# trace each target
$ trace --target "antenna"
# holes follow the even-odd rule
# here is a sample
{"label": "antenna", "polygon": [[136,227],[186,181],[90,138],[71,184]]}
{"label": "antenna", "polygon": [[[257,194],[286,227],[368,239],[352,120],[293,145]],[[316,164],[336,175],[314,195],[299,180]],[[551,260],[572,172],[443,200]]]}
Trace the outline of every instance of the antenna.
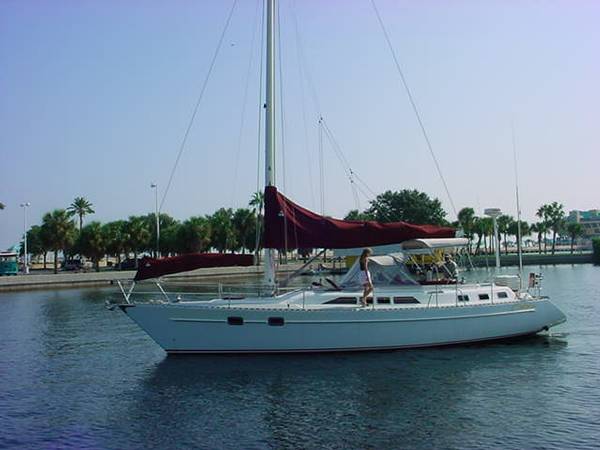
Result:
{"label": "antenna", "polygon": [[514,123],[511,122],[512,141],[514,166],[515,180],[516,208],[517,206],[517,244],[519,264],[519,269],[520,291],[522,288],[522,274],[523,270],[522,247],[521,213],[520,202],[519,188],[518,169],[517,159],[516,142],[515,136]]}

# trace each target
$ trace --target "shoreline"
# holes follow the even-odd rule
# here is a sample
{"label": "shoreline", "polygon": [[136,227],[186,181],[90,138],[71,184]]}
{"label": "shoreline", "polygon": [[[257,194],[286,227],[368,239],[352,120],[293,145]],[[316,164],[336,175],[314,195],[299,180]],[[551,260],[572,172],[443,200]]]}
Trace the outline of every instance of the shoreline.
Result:
{"label": "shoreline", "polygon": [[[115,285],[117,281],[132,280],[137,271],[113,271],[93,272],[32,274],[0,277],[0,292],[87,287]],[[216,278],[220,279],[224,278],[231,279],[259,276],[263,273],[263,266],[252,266],[248,267],[227,267],[198,269],[181,274],[174,274],[163,277],[167,280],[178,281],[193,281],[203,280],[212,281]],[[523,254],[523,266],[574,264],[593,264],[593,253],[575,254]],[[493,268],[495,264],[495,255],[480,255],[469,258],[475,268]],[[518,255],[514,254],[501,255],[501,267],[518,267]],[[304,264],[300,262],[280,265],[278,273],[290,273],[300,268]]]}
{"label": "shoreline", "polygon": [[[135,276],[136,270],[130,271],[113,271],[95,272],[30,274],[26,275],[22,274],[14,276],[0,276],[0,292],[47,289],[54,289],[116,285],[116,281],[131,280]],[[216,278],[241,278],[261,275],[263,271],[263,266],[252,266],[248,267],[235,267],[203,268],[181,274],[168,275],[162,278],[174,281],[197,280],[210,280]],[[279,273],[290,273],[301,267],[302,263],[291,263],[284,265],[280,265]]]}
{"label": "shoreline", "polygon": [[[553,254],[525,253],[522,255],[523,265],[547,265],[570,264],[593,264],[593,252],[587,252],[585,253],[576,253],[572,254],[559,253]],[[489,255],[470,256],[473,266],[478,268],[495,267],[495,254]],[[518,266],[519,262],[518,254],[501,254],[500,259],[501,267],[510,266]]]}

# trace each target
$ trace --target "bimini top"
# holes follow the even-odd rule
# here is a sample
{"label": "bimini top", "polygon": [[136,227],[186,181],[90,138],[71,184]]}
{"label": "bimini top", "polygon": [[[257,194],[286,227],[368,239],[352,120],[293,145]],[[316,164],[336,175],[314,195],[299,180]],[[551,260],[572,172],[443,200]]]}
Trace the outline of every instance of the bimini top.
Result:
{"label": "bimini top", "polygon": [[[374,286],[418,285],[404,264],[404,255],[400,253],[378,256],[373,256],[369,258],[368,268],[371,275],[371,278]],[[358,258],[341,281],[339,285],[343,288],[361,288],[360,267],[360,261]]]}
{"label": "bimini top", "polygon": [[451,249],[468,246],[468,238],[448,238],[430,239],[424,238],[426,239],[414,239],[403,242],[401,245],[403,252],[411,254],[429,254],[438,249]]}

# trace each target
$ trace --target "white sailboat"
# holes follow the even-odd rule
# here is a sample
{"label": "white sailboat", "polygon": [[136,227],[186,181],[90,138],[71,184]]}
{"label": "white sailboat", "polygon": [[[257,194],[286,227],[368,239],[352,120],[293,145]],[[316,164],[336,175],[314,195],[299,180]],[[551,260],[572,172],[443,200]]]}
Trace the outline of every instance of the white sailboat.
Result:
{"label": "white sailboat", "polygon": [[[164,300],[142,303],[132,302],[133,283],[129,291],[122,288],[125,300],[119,307],[168,353],[257,353],[355,351],[396,349],[448,345],[501,339],[538,333],[565,321],[565,316],[549,299],[504,283],[467,284],[454,280],[418,283],[405,267],[403,254],[372,257],[369,264],[376,290],[366,307],[360,307],[362,288],[358,281],[358,271],[356,264],[338,285],[316,286],[279,294],[275,274],[275,251],[284,240],[287,248],[343,248],[396,243],[413,238],[452,238],[454,233],[445,228],[398,223],[346,222],[319,216],[294,204],[279,193],[275,187],[275,95],[275,0],[267,0],[266,140],[265,221],[264,296],[218,298],[208,301],[189,301],[171,297],[163,290]],[[150,278],[208,264],[205,259],[191,257],[163,262],[148,259],[140,270],[138,279]],[[248,263],[230,256],[232,265]]]}

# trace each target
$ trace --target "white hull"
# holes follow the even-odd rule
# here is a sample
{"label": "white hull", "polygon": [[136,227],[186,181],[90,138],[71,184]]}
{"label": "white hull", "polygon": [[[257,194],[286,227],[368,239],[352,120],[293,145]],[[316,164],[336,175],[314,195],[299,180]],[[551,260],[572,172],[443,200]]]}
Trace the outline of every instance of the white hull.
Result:
{"label": "white hull", "polygon": [[359,351],[438,346],[500,339],[536,333],[566,321],[564,314],[547,299],[530,299],[470,304],[430,306],[421,304],[417,306],[378,305],[366,308],[326,305],[299,307],[293,305],[286,307],[280,302],[268,304],[264,299],[259,303],[233,307],[205,302],[121,305],[122,309],[168,353],[253,353]]}

